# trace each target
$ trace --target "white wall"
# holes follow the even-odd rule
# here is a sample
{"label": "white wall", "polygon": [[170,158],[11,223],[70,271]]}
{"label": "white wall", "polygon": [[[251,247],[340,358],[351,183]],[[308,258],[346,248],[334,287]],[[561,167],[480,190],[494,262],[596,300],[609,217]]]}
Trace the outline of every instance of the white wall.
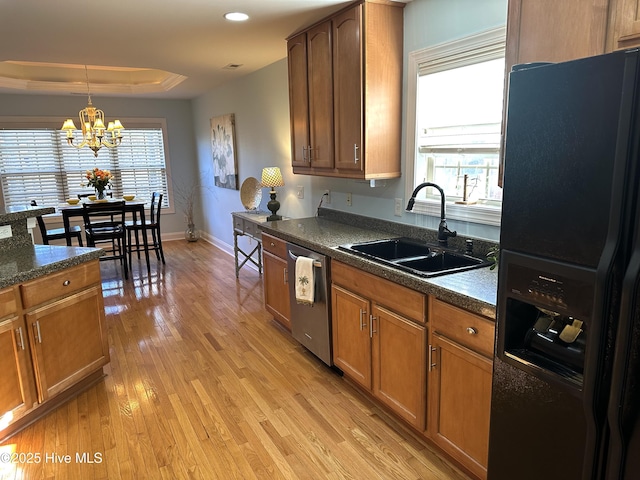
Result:
{"label": "white wall", "polygon": [[[327,188],[331,191],[331,203],[328,207],[348,212],[436,229],[440,219],[404,212],[402,217],[394,217],[394,198],[401,198],[406,202],[405,178],[387,180],[382,187],[370,188],[369,182],[298,175],[293,175],[290,165],[290,143],[287,66],[286,58],[238,81],[224,86],[194,100],[194,122],[196,133],[199,170],[205,172],[211,169],[211,150],[209,142],[209,117],[235,112],[240,185],[249,175],[260,179],[261,168],[267,166],[278,166],[282,169],[286,186],[278,190],[278,197],[282,205],[279,213],[291,217],[313,216],[321,196]],[[409,52],[500,26],[506,24],[507,0],[414,0],[405,7],[404,55],[405,71]],[[212,187],[205,190],[203,197],[204,231],[228,245],[232,244],[231,211],[243,210],[238,191]],[[448,220],[449,226],[461,234],[494,240],[499,238],[499,228]],[[305,200],[298,200],[295,194],[297,185],[305,187]],[[265,188],[261,208],[265,211],[269,193]],[[352,206],[346,206],[346,193],[352,193]],[[406,92],[406,75],[404,88]]]}
{"label": "white wall", "polygon": [[[202,230],[224,244],[233,245],[231,211],[244,211],[239,191],[215,187],[210,176],[212,171],[212,154],[210,140],[210,118],[229,113],[235,114],[236,149],[238,165],[239,187],[247,177],[261,178],[262,167],[280,166],[286,186],[277,188],[277,197],[281,204],[279,214],[297,218],[311,215],[313,198],[310,191],[310,177],[293,175],[290,163],[290,141],[288,87],[286,58],[254,73],[228,84],[200,97],[193,102],[194,124],[197,141],[198,168],[203,178],[209,177],[202,191],[202,200],[204,220]],[[266,204],[269,200],[269,188],[262,190],[261,210],[267,211]],[[304,187],[305,197],[301,201],[296,195],[298,185]]]}

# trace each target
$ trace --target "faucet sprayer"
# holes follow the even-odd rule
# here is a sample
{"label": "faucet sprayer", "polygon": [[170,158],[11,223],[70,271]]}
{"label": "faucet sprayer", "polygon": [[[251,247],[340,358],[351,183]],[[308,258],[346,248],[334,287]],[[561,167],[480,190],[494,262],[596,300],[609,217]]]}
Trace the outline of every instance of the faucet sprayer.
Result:
{"label": "faucet sprayer", "polygon": [[411,211],[415,203],[415,198],[420,190],[426,187],[434,187],[439,191],[441,198],[441,216],[438,231],[438,241],[441,245],[446,246],[448,238],[457,236],[457,231],[449,231],[445,217],[445,194],[443,190],[439,185],[429,182],[424,182],[416,187],[413,192],[411,197],[408,202],[406,209],[407,211]]}

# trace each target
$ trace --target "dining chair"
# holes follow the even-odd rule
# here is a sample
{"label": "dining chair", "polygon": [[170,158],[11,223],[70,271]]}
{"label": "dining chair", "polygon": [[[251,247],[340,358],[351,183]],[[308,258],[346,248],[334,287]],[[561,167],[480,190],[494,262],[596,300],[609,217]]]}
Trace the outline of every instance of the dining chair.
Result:
{"label": "dining chair", "polygon": [[[83,247],[82,234],[82,229],[78,226],[71,226],[67,233],[64,228],[47,229],[45,222],[42,215],[36,216],[36,218],[41,235],[43,244],[46,245],[50,245],[49,241],[58,240],[66,240],[68,236],[72,238],[76,238],[80,247]],[[30,203],[31,206],[37,206],[37,202],[33,199]]]}
{"label": "dining chair", "polygon": [[[131,220],[126,222],[127,238],[127,246],[129,257],[129,262],[131,265],[131,256],[135,251],[140,259],[140,252],[144,252],[148,270],[150,270],[149,255],[149,251],[155,251],[157,259],[162,261],[165,265],[165,259],[162,246],[160,224],[160,216],[163,198],[163,193],[153,192],[152,194],[148,222],[144,214]],[[142,234],[142,245],[140,245],[139,234]],[[132,234],[135,234],[135,245],[132,240]],[[151,233],[151,243],[149,243],[148,233]]]}
{"label": "dining chair", "polygon": [[[100,261],[107,260],[119,260],[123,266],[125,279],[128,279],[128,267],[126,247],[125,206],[125,201],[111,201],[103,203],[87,203],[83,204],[83,216],[85,233],[87,245],[91,247],[99,247],[104,249],[107,254],[100,257]],[[109,243],[110,249],[100,246]]]}

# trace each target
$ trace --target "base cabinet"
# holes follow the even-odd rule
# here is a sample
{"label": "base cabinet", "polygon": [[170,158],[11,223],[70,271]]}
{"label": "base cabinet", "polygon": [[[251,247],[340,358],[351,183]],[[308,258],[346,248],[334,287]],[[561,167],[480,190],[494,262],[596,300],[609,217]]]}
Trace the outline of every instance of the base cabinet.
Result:
{"label": "base cabinet", "polygon": [[489,423],[491,395],[494,322],[474,315],[433,298],[431,304],[431,336],[429,348],[429,427],[428,434],[435,443],[478,477],[485,479],[488,457]]}
{"label": "base cabinet", "polygon": [[[385,405],[416,428],[425,429],[426,390],[426,366],[425,359],[427,331],[424,322],[424,309],[426,300],[423,295],[335,261],[332,264],[332,322],[334,362],[348,377],[369,391]],[[423,313],[415,319],[404,316],[402,310],[391,310],[396,304],[394,300],[408,300],[406,310],[420,312],[420,304]],[[392,305],[384,305],[386,298],[391,298]],[[362,292],[357,294],[351,290]]]}
{"label": "base cabinet", "polygon": [[290,331],[291,329],[290,316],[290,296],[288,282],[288,269],[286,257],[286,243],[282,240],[267,234],[263,232],[262,236],[263,250],[263,272],[265,309],[273,315],[274,319]]}
{"label": "base cabinet", "polygon": [[105,337],[102,333],[104,329],[104,316],[96,313],[104,311],[100,287],[93,287],[37,309],[25,315],[27,325],[31,326],[29,336],[39,396],[39,400],[43,402],[68,388],[89,374],[105,365],[108,361],[108,350]]}
{"label": "base cabinet", "polygon": [[92,376],[100,377],[102,367],[109,362],[109,356],[99,264],[95,260],[0,291],[0,363],[3,373],[0,392],[0,439],[10,435],[26,424],[29,419],[44,413],[68,396],[80,382],[85,382]]}
{"label": "base cabinet", "polygon": [[2,429],[14,420],[20,418],[37,404],[37,398],[33,374],[33,370],[29,353],[28,339],[23,318],[18,315],[19,298],[17,296],[17,288],[8,288],[0,291],[0,370],[2,374],[2,380],[0,384],[0,437]]}

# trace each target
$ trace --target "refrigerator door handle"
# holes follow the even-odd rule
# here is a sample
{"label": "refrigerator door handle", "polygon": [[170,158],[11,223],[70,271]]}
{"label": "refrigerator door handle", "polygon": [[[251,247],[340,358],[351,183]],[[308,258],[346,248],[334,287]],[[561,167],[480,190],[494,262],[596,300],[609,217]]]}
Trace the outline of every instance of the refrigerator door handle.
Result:
{"label": "refrigerator door handle", "polygon": [[640,244],[638,244],[630,261],[623,282],[619,320],[616,334],[611,385],[608,406],[608,421],[610,432],[605,479],[610,480],[617,480],[621,478],[627,452],[627,433],[624,428],[624,421],[625,405],[625,398],[627,394],[627,388],[632,348],[634,317],[640,307],[637,300],[640,293]]}

